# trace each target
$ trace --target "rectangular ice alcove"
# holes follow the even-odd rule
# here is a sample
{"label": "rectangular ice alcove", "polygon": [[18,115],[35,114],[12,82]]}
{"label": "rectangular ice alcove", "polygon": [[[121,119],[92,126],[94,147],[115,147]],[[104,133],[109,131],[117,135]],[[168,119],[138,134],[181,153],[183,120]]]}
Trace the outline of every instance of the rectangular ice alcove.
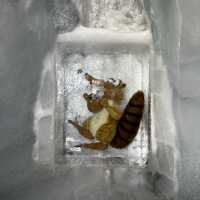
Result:
{"label": "rectangular ice alcove", "polygon": [[[63,145],[64,159],[73,164],[77,164],[91,165],[96,164],[100,165],[109,164],[115,165],[119,164],[134,165],[145,167],[148,157],[148,116],[149,70],[149,51],[142,51],[141,53],[127,52],[120,52],[116,51],[110,52],[88,52],[78,51],[74,52],[62,45],[57,47],[56,57],[57,91],[57,102],[56,106],[57,118],[56,132],[58,141],[64,140],[56,143]],[[89,116],[93,116],[94,114],[88,111],[86,102],[82,95],[85,93],[95,93],[98,88],[90,85],[88,81],[84,78],[84,73],[88,73],[95,77],[95,78],[107,80],[110,78],[119,79],[126,83],[125,93],[125,97],[120,108],[123,110],[131,97],[136,91],[141,90],[145,92],[145,108],[142,121],[137,136],[127,148],[121,149],[116,149],[109,146],[106,150],[90,150],[74,146],[84,143],[90,143],[91,141],[82,137],[79,133],[68,121],[77,119],[81,125]]]}
{"label": "rectangular ice alcove", "polygon": [[[73,0],[76,4],[78,8],[80,16],[80,23],[78,27],[70,33],[63,33],[58,36],[55,57],[57,89],[57,94],[55,112],[55,125],[56,129],[55,138],[55,144],[56,160],[66,161],[69,165],[78,164],[91,165],[95,164],[100,165],[110,164],[115,165],[120,164],[124,164],[132,166],[138,165],[144,167],[147,162],[149,146],[149,98],[149,66],[151,54],[150,51],[152,39],[150,27],[145,12],[142,1],[136,0]],[[83,95],[85,93],[95,93],[99,88],[92,86],[85,80],[84,73],[88,73],[98,79],[108,80],[110,78],[117,80],[121,79],[126,84],[125,93],[125,97],[120,107],[122,112],[132,95],[139,90],[143,91],[145,95],[145,107],[143,116],[137,136],[127,148],[121,149],[115,149],[110,146],[104,150],[93,150],[77,147],[77,145],[95,142],[84,138],[67,120],[77,120],[81,125],[87,118],[95,114],[88,111],[87,105]]]}
{"label": "rectangular ice alcove", "polygon": [[86,27],[98,29],[103,29],[120,32],[140,32],[148,29],[147,20],[146,15],[145,17],[144,11],[143,4],[141,0],[83,0],[73,0],[76,4],[79,9],[79,11],[81,18],[81,24]]}

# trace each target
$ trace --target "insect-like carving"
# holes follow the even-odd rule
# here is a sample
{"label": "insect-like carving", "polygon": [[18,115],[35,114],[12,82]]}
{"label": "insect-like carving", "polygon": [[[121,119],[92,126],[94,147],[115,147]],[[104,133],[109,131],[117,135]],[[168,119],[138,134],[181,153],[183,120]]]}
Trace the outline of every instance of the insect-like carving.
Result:
{"label": "insect-like carving", "polygon": [[139,91],[134,94],[125,108],[124,112],[120,112],[119,107],[120,103],[123,99],[124,95],[123,90],[126,85],[120,80],[118,84],[113,84],[116,82],[113,78],[111,81],[105,81],[100,79],[96,79],[89,74],[85,74],[85,78],[91,83],[89,84],[94,84],[103,88],[103,93],[101,96],[97,94],[84,94],[83,96],[87,103],[88,110],[95,114],[90,117],[81,125],[76,121],[68,120],[79,132],[83,136],[88,139],[93,140],[95,139],[99,142],[87,143],[77,145],[77,147],[81,147],[98,150],[104,150],[110,145],[115,148],[121,149],[127,147],[133,140],[137,134],[142,117],[143,113],[144,105],[144,95],[142,91]]}

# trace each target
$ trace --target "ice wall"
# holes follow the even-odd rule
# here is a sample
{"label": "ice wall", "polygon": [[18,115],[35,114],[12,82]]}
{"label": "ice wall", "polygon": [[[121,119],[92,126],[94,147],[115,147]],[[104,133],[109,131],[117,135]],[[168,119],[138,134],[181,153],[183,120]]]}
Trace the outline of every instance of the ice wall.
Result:
{"label": "ice wall", "polygon": [[35,165],[34,165],[32,156],[33,146],[35,140],[35,136],[33,132],[33,110],[40,83],[41,72],[43,67],[43,60],[47,52],[51,50],[54,44],[56,37],[56,33],[51,20],[51,16],[49,6],[50,1],[43,0],[39,1],[26,1],[22,0],[16,1],[1,0],[0,5],[0,80],[1,84],[0,91],[0,142],[0,158],[1,162],[0,171],[0,199],[8,199],[10,198],[6,195],[18,187],[21,187],[23,182],[31,182]]}
{"label": "ice wall", "polygon": [[[55,39],[55,33],[52,24],[48,22],[47,1],[24,1],[26,0],[12,1],[2,0],[0,3],[0,35],[1,39],[0,54],[0,67],[1,71],[0,78],[3,87],[0,88],[0,99],[1,121],[0,126],[1,132],[0,139],[0,156],[1,160],[0,175],[0,197],[7,200],[14,199],[49,199],[88,199],[88,194],[91,194],[90,199],[105,197],[104,199],[157,199],[148,186],[146,176],[140,175],[131,170],[117,168],[112,171],[107,171],[95,168],[54,170],[49,173],[47,169],[41,170],[40,168],[33,165],[32,154],[32,149],[34,141],[34,136],[32,130],[33,120],[31,112],[39,89],[40,77],[43,66],[43,60],[46,54],[50,50]],[[195,0],[188,1],[184,0],[178,1],[144,0],[146,7],[152,17],[153,31],[155,46],[161,53],[168,72],[172,94],[173,109],[175,117],[177,130],[177,143],[180,153],[180,158],[178,170],[178,177],[179,191],[176,199],[189,199],[193,200],[199,199],[199,163],[198,159],[199,155],[199,91],[197,87],[199,82],[198,73],[198,69],[199,61],[198,57],[199,51],[199,2]],[[158,182],[152,182],[152,185],[157,185],[170,194],[169,185],[167,185],[157,177]],[[33,176],[33,166],[36,170]],[[87,180],[88,184],[84,184]]]}
{"label": "ice wall", "polygon": [[[176,119],[176,113],[174,110],[175,97],[173,91],[177,87],[178,77],[179,55],[180,25],[179,1],[173,1],[167,2],[161,1],[144,1],[146,9],[148,12],[151,19],[152,29],[154,41],[154,47],[157,61],[153,64],[151,72],[151,84],[153,99],[153,113],[154,125],[152,133],[153,138],[152,142],[152,151],[155,156],[153,158],[151,163],[161,176],[157,177],[156,189],[160,191],[167,198],[174,198],[176,195],[179,188],[179,184],[177,176],[179,159],[179,151],[177,139],[178,139],[178,135]],[[157,79],[162,80],[162,84],[159,87],[155,85]],[[157,145],[157,149],[153,150]]]}
{"label": "ice wall", "polygon": [[180,8],[182,15],[182,24],[181,31],[182,31],[180,43],[180,60],[178,93],[179,103],[179,108],[177,111],[177,120],[179,127],[179,136],[180,140],[179,142],[182,159],[181,160],[179,168],[180,193],[179,198],[186,199],[193,199],[197,200],[199,198],[200,192],[199,188],[200,184],[199,178],[200,176],[199,170],[200,164],[198,158],[200,154],[199,147],[200,146],[199,139],[199,131],[200,127],[199,122],[200,109],[199,108],[200,98],[198,86],[200,82],[199,77],[199,65],[200,63],[199,58],[200,36],[199,38],[200,29],[199,20],[200,16],[199,11],[200,2],[195,0],[189,1],[180,1]]}
{"label": "ice wall", "polygon": [[[183,0],[181,1],[165,1],[157,0],[155,1],[145,1],[145,4],[149,13],[152,18],[153,32],[155,44],[158,50],[161,54],[165,64],[166,64],[172,92],[173,112],[175,117],[177,132],[177,146],[179,153],[178,166],[177,164],[178,185],[178,192],[175,199],[190,199],[195,200],[199,199],[199,164],[198,160],[199,154],[199,125],[198,121],[199,111],[199,92],[198,88],[199,80],[198,76],[199,68],[199,23],[198,23],[200,15],[198,10],[199,6],[199,1],[194,0],[190,1]],[[163,188],[167,186],[164,183]]]}

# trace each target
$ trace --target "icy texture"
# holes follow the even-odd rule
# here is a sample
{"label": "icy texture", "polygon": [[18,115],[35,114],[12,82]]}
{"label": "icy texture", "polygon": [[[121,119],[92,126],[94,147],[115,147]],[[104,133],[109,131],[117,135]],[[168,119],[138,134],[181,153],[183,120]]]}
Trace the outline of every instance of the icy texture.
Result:
{"label": "icy texture", "polygon": [[[100,0],[102,1],[96,0],[88,0],[80,2],[80,0],[74,0],[78,6],[81,13],[83,19],[82,20],[85,26],[90,27],[97,28],[101,28],[122,32],[134,32],[143,31],[147,29],[147,22],[145,17],[144,12],[143,6],[140,0]],[[79,5],[81,4],[82,6]]]}
{"label": "icy texture", "polygon": [[139,132],[133,143],[125,150],[120,150],[109,148],[103,152],[88,150],[82,150],[79,148],[72,148],[76,145],[88,141],[78,134],[77,130],[66,121],[69,119],[74,119],[78,117],[79,122],[83,122],[86,118],[92,114],[87,109],[86,103],[82,96],[86,92],[95,92],[96,87],[90,86],[88,82],[84,79],[84,75],[76,72],[80,69],[98,78],[105,79],[112,78],[123,80],[127,85],[125,92],[125,99],[121,106],[124,108],[130,97],[138,90],[144,90],[147,96],[148,88],[148,67],[149,59],[148,55],[139,55],[135,56],[132,54],[117,54],[91,54],[84,56],[80,54],[73,54],[62,60],[62,62],[65,72],[64,81],[65,79],[65,124],[66,144],[66,148],[68,153],[72,152],[76,155],[87,155],[93,157],[120,157],[126,159],[132,163],[133,162],[143,167],[147,159],[148,148],[147,125],[147,119],[144,119]]}
{"label": "icy texture", "polygon": [[76,14],[78,13],[73,11],[77,9],[76,8],[75,5],[70,1],[72,0],[58,0],[60,1],[55,0],[52,2],[54,2],[51,9],[51,17],[55,30],[60,33],[61,32],[66,32],[70,31],[74,28],[74,24],[78,24],[77,23],[79,20],[79,16]]}
{"label": "icy texture", "polygon": [[[180,133],[179,125],[177,123],[178,121],[176,113],[180,108],[177,102],[179,90],[179,83],[180,75],[179,62],[180,46],[182,45],[180,42],[180,29],[181,25],[178,1],[149,0],[151,1],[145,1],[150,16],[152,21],[152,26],[154,41],[155,52],[156,56],[152,64],[151,77],[151,105],[152,103],[151,112],[151,119],[152,129],[151,133],[152,149],[152,156],[150,160],[152,165],[152,169],[160,174],[159,180],[156,184],[156,189],[158,190],[169,199],[178,191],[177,176],[177,165],[179,161],[179,146],[176,141],[181,140],[179,133]],[[185,120],[184,123],[188,123]],[[190,197],[185,199],[191,199]]]}
{"label": "icy texture", "polygon": [[[64,165],[64,172],[60,173],[56,170],[50,173],[35,166],[32,162],[32,146],[34,139],[32,128],[32,113],[33,103],[36,98],[42,66],[42,61],[47,52],[54,43],[55,36],[47,20],[48,16],[46,7],[47,1],[31,1],[33,2],[28,12],[24,12],[24,0],[12,1],[14,0],[2,0],[0,3],[0,17],[1,37],[0,53],[1,71],[1,81],[2,85],[0,94],[1,102],[1,121],[0,125],[1,131],[1,151],[0,156],[1,160],[0,177],[0,194],[7,192],[5,196],[1,196],[1,199],[49,200],[76,199],[95,199],[93,198],[129,200],[130,199],[148,200],[153,199],[153,195],[146,186],[146,180],[141,182],[134,172],[135,169],[120,168],[113,168],[109,171],[102,168],[71,168],[66,170]],[[178,139],[180,143],[179,147],[181,151],[182,155],[180,174],[180,198],[176,198],[183,200],[187,199],[195,200],[199,200],[199,174],[199,120],[200,106],[198,97],[195,96],[195,100],[191,100],[189,93],[189,97],[181,99],[181,104],[175,104],[174,108],[174,112],[181,112],[176,117],[176,123],[180,122]],[[187,63],[188,71],[196,70],[194,66],[198,67],[199,59],[198,35],[193,28],[199,25],[199,0],[183,0],[184,3],[182,8],[184,20],[183,36],[180,46],[184,53],[182,59],[187,59]],[[162,19],[159,25],[155,25],[163,31],[160,37],[168,43],[169,51],[163,51],[164,56],[170,55],[169,52],[173,52],[175,43],[173,39],[178,30],[173,28],[171,22],[175,22],[177,10],[173,15],[174,1],[152,0],[158,6],[154,8],[160,13],[154,17],[153,23]],[[169,73],[172,86],[177,82]],[[176,102],[178,97],[177,90],[174,94],[173,102]],[[164,189],[169,189],[167,184],[160,186]],[[168,69],[172,68],[177,69],[172,65],[167,65]],[[186,85],[185,78],[187,73],[184,73],[183,80]],[[37,170],[32,173],[31,170],[33,166]],[[11,7],[8,2],[15,5]],[[14,188],[15,194],[11,193]],[[187,84],[190,85],[190,79]],[[107,182],[103,181],[105,177]],[[109,192],[109,196],[105,195]]]}
{"label": "icy texture", "polygon": [[199,160],[200,152],[200,138],[199,134],[200,126],[199,120],[200,112],[200,96],[199,89],[200,81],[199,76],[200,56],[200,26],[199,22],[200,16],[199,9],[200,5],[200,1],[195,0],[187,1],[185,0],[180,3],[182,13],[182,29],[180,49],[180,61],[179,92],[181,97],[179,100],[179,110],[177,110],[177,114],[178,124],[180,128],[178,137],[180,138],[179,142],[180,146],[181,159],[179,171],[180,194],[179,198],[185,200],[187,199],[198,200],[200,195],[200,170],[199,172],[200,164]]}
{"label": "icy texture", "polygon": [[54,65],[52,52],[47,54],[43,62],[43,71],[42,71],[40,87],[36,103],[34,109],[34,121],[33,126],[34,132],[36,136],[36,142],[34,143],[33,154],[33,158],[34,160],[44,164],[52,164],[54,155],[54,115],[55,93],[55,84],[53,64]]}

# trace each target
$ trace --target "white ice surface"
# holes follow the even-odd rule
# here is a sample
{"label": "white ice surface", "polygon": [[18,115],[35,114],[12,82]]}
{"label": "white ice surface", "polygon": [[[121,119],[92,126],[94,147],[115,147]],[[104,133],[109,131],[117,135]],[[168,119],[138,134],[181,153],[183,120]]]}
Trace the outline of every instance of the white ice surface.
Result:
{"label": "white ice surface", "polygon": [[152,40],[152,36],[150,30],[144,30],[146,31],[128,33],[114,32],[109,30],[101,29],[90,28],[86,28],[82,26],[79,26],[72,32],[60,34],[58,37],[57,42],[61,43],[64,42],[70,44],[76,44],[83,45],[81,44],[94,45],[101,45],[103,46],[115,44],[124,45],[128,45],[128,44],[140,46],[149,46],[150,43],[151,45]]}

